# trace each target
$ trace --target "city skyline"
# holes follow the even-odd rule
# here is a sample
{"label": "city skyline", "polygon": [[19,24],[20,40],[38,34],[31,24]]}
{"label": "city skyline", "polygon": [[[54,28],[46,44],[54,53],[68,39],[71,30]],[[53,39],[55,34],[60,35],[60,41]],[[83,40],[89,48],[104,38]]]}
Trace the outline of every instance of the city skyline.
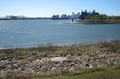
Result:
{"label": "city skyline", "polygon": [[1,7],[0,8],[0,16],[13,15],[21,15],[31,17],[50,17],[55,14],[61,15],[64,14],[68,14],[68,15],[72,13],[73,12],[78,13],[76,12],[81,12],[83,9],[83,11],[86,10],[90,11],[95,10],[98,12],[109,15],[120,15],[120,10],[119,5],[120,1],[118,0],[43,0],[45,1],[41,0],[1,0],[0,3]]}

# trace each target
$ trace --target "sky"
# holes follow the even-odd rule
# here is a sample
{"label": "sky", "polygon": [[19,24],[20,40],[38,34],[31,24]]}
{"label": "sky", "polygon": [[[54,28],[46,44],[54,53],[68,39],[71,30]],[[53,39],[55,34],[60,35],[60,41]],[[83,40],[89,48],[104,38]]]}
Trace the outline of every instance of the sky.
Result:
{"label": "sky", "polygon": [[69,15],[73,12],[78,13],[76,12],[81,12],[83,9],[83,11],[86,10],[90,11],[95,10],[98,12],[109,15],[120,15],[120,0],[0,0],[0,18],[1,16],[14,15],[21,15],[31,17],[49,17],[55,14],[60,14],[58,15],[65,14],[69,14]]}

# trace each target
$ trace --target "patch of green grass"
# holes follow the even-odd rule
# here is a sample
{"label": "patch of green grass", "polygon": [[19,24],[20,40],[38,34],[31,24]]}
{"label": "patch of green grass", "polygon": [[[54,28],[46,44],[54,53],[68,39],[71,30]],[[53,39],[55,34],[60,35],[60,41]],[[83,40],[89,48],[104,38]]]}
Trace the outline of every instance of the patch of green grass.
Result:
{"label": "patch of green grass", "polygon": [[70,74],[57,76],[50,77],[46,77],[36,78],[31,78],[34,79],[120,79],[120,74],[119,76],[120,72],[120,68],[119,70],[113,70],[99,71],[90,73],[75,75],[68,75]]}

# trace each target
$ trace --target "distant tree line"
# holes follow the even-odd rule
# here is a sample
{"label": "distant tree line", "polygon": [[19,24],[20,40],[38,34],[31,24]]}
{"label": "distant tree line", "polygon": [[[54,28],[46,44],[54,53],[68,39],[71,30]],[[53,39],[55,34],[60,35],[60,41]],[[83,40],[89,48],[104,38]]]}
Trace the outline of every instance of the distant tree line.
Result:
{"label": "distant tree line", "polygon": [[86,16],[85,15],[85,19],[90,20],[120,20],[120,16],[108,16],[104,14],[100,14],[98,15],[90,16],[92,15]]}
{"label": "distant tree line", "polygon": [[101,14],[97,12],[96,13],[94,9],[93,12],[89,12],[85,11],[86,12],[81,12],[81,14],[79,18],[79,19],[83,20],[87,19],[88,20],[120,20],[120,16],[109,16],[105,14]]}

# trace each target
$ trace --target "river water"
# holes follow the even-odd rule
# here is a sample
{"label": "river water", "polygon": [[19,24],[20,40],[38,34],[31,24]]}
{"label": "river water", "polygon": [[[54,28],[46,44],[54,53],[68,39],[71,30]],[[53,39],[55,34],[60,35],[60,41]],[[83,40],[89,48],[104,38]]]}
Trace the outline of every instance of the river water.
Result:
{"label": "river water", "polygon": [[53,44],[54,45],[67,45],[72,44],[89,43],[93,43],[105,41],[118,40],[120,40],[120,24],[65,24],[63,23],[70,22],[72,21],[70,20],[5,20],[1,21],[0,22],[0,48],[12,48],[31,47],[45,45],[49,43]]}

